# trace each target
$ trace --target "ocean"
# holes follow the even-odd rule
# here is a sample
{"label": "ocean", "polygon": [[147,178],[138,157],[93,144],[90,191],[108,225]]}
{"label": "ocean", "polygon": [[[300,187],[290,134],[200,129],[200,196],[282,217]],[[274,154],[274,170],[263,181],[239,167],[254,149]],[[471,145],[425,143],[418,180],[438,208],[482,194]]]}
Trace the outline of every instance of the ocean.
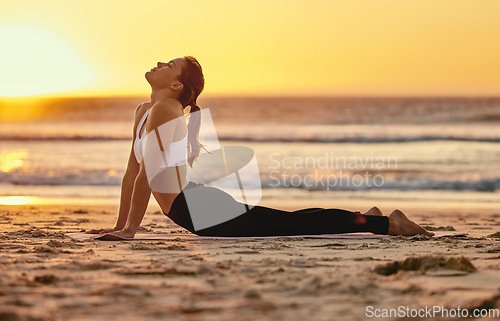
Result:
{"label": "ocean", "polygon": [[[500,207],[500,98],[489,97],[199,97],[199,106],[209,109],[221,145],[243,145],[254,150],[258,166],[264,203],[281,205],[285,207],[312,207],[357,204],[361,207],[371,204],[418,204],[425,206],[464,207],[474,209]],[[150,100],[146,97],[53,98],[19,102],[0,98],[0,196],[29,196],[53,201],[86,200],[118,204],[121,178],[125,170],[130,152],[134,111],[138,104]]]}

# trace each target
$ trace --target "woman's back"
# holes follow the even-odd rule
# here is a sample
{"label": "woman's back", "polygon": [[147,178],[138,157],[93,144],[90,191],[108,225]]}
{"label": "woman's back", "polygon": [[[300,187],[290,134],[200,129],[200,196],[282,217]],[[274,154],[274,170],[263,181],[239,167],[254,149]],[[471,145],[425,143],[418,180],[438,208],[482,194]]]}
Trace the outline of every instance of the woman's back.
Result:
{"label": "woman's back", "polygon": [[[176,109],[176,104],[160,101],[155,104],[147,103],[143,104],[136,113],[136,118],[134,130],[135,135],[134,148],[134,153],[139,164],[144,157],[144,163],[148,177],[152,193],[164,212],[168,212],[175,198],[188,184],[186,160],[187,148],[187,135],[188,133],[185,116],[181,108]],[[147,139],[151,141],[146,144]]]}

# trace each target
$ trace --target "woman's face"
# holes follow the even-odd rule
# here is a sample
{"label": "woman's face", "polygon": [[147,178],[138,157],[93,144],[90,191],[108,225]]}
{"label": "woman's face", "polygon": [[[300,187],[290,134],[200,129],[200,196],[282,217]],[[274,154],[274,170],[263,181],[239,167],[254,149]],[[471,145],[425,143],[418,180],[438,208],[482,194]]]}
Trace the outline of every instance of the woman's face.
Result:
{"label": "woman's face", "polygon": [[147,80],[152,86],[161,87],[168,87],[177,82],[180,75],[184,66],[185,62],[183,58],[177,58],[165,63],[163,62],[158,62],[156,67],[152,68],[150,71],[146,72],[145,76]]}

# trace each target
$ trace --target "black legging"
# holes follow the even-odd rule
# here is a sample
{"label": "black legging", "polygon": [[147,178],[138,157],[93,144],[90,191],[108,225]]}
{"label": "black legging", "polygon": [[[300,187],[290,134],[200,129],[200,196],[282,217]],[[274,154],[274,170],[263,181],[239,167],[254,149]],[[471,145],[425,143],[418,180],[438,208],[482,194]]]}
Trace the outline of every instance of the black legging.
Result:
{"label": "black legging", "polygon": [[[175,199],[168,214],[164,213],[177,224],[195,234],[205,236],[271,236],[304,235],[334,234],[356,232],[372,232],[376,234],[387,234],[389,226],[388,217],[384,216],[365,215],[345,210],[338,209],[311,208],[294,211],[285,211],[256,205],[246,212],[232,219],[216,225],[195,231],[183,191]],[[219,189],[194,183],[190,181],[186,189],[197,187],[201,200],[204,196],[217,198],[217,208],[226,206],[231,207],[238,202],[228,194]],[[206,202],[209,207],[216,202]]]}

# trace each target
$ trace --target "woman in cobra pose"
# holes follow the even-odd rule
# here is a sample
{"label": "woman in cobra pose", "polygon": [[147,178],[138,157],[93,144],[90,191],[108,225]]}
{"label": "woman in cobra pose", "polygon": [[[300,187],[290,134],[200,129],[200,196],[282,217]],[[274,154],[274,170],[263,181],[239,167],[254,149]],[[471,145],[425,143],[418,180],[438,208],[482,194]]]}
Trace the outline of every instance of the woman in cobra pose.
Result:
{"label": "woman in cobra pose", "polygon": [[[201,119],[197,99],[204,87],[204,78],[200,63],[192,55],[174,59],[166,63],[158,62],[157,66],[146,73],[145,77],[151,86],[151,101],[140,105],[136,108],[133,135],[133,143],[126,171],[122,180],[119,212],[114,228],[92,230],[86,233],[107,233],[111,239],[129,238],[134,237],[143,219],[152,193],[164,213],[177,224],[195,234],[209,236],[270,236],[293,235],[330,234],[357,232],[368,232],[391,235],[410,235],[423,234],[429,236],[435,235],[410,220],[400,211],[396,209],[388,216],[383,216],[380,210],[374,207],[364,213],[332,208],[312,208],[293,211],[287,211],[261,206],[254,206],[239,216],[213,226],[196,230],[188,209],[188,202],[195,201],[199,203],[210,212],[228,209],[241,204],[224,191],[192,182],[187,178],[187,167],[192,165],[202,147],[198,139]],[[166,151],[166,162],[171,165],[161,169],[162,188],[155,188],[153,183],[147,176],[152,171],[146,167],[145,158],[149,157],[148,163],[155,163],[154,155],[150,157],[145,142],[146,136],[154,137],[155,132],[162,151]],[[194,187],[196,193],[187,200],[186,192]],[[185,110],[189,106],[190,119],[186,126]]]}

